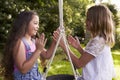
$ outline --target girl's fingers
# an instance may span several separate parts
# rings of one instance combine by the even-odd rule
[[[43,32],[39,37],[40,38],[36,38],[36,43],[41,45],[45,46],[45,45],[47,41],[47,39],[45,39],[45,36]]]
[[[75,37],[78,42],[79,40],[77,36],[76,35]]]
[[[69,44],[70,44],[76,40],[71,36],[69,34],[68,39]]]
[[[59,36],[59,33],[56,31],[54,31],[53,36],[54,39],[57,40]]]
[[[40,39],[44,38],[45,36],[43,32],[40,36]]]
[[[42,33],[39,38],[39,40],[42,44],[45,40],[45,36],[44,33]]]
[[[57,41],[55,37],[56,36],[53,36],[53,40],[56,41]]]
[[[44,47],[46,45],[47,39],[45,39],[44,43]]]
[[[78,43],[80,44],[79,39],[77,36],[75,37]]]

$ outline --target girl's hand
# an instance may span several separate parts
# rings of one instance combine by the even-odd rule
[[[53,39],[57,42],[60,36],[60,31],[58,30],[56,31],[54,31],[53,35]],[[63,35],[62,38],[60,40],[59,45],[64,49],[65,49],[65,45],[63,39]]]
[[[77,48],[81,45],[80,44],[78,37],[75,37],[75,38],[70,35],[68,37],[68,43],[74,47],[74,48],[79,49]]]
[[[53,36],[53,40],[57,42],[60,35],[59,36],[59,31],[54,31]]]
[[[47,39],[45,39],[45,36],[43,32],[38,39],[37,37],[36,40],[36,50],[37,50],[41,52],[43,51],[46,44]]]

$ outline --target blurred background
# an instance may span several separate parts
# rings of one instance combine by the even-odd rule
[[[7,37],[9,31],[15,18],[16,18],[16,15],[22,11],[27,10],[34,10],[38,12],[40,19],[40,24],[39,33],[40,33],[44,32],[48,40],[46,47],[47,48],[48,48],[51,42],[53,31],[57,29],[59,25],[59,19],[58,0],[0,0],[0,60],[2,59],[3,51],[4,47]],[[114,47],[112,49],[112,53],[114,61],[116,72],[116,78],[113,80],[120,80],[120,1],[118,0],[63,0],[64,2],[64,6],[63,4],[64,10],[63,8],[64,16],[64,24],[66,35],[70,34],[74,36],[78,36],[84,48],[89,39],[89,36],[86,31],[85,26],[86,10],[92,5],[98,4],[101,3],[107,5],[111,12],[112,12],[114,23],[115,21],[115,37],[116,43]],[[64,52],[59,48],[58,47],[56,54],[55,59],[53,63],[50,68],[48,75],[63,74],[73,74],[70,66],[69,62],[65,60],[66,56],[60,53]],[[2,80],[2,70],[0,67],[0,80]],[[79,57],[79,53],[75,50],[74,49],[72,50],[77,52],[76,53]],[[40,70],[42,70],[41,68],[40,66]],[[82,71],[80,70],[79,70],[80,72]],[[66,65],[67,64],[69,65]]]

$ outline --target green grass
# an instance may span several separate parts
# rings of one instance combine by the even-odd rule
[[[61,52],[63,51],[57,51],[57,52],[54,58],[52,63],[48,72],[48,76],[60,74],[73,74],[73,72],[69,61],[66,60],[66,56]],[[116,78],[112,79],[115,80],[120,80],[120,50],[112,50],[112,54],[114,61],[116,73]],[[72,50],[78,54],[75,54],[79,57],[80,56],[76,50],[72,49]],[[40,66],[40,70],[42,73],[42,69]],[[81,72],[81,69],[79,69],[79,72]],[[0,77],[0,80],[2,80],[2,77]]]
[[[64,51],[58,50],[60,51],[56,51],[58,52],[56,53],[52,63],[50,67],[48,72],[48,76],[60,74],[68,74],[73,75],[73,71],[71,65],[66,56],[63,52]],[[78,58],[80,56],[77,51],[73,49],[74,52],[77,52],[76,56],[77,54]],[[79,69],[79,72],[81,72],[81,69]],[[40,71],[42,71],[41,68]],[[60,48],[59,47],[59,49],[60,49]]]
[[[60,54],[55,55],[55,56],[51,65],[48,72],[48,76],[60,74],[73,74],[72,68],[69,61],[67,60],[66,59],[65,55],[64,55],[60,53]]]
[[[113,49],[112,54],[114,61],[116,73],[116,78],[113,80],[120,80],[120,50],[114,50]]]
[[[73,74],[72,68],[71,67],[70,62],[69,62],[66,60],[64,59],[66,58],[65,55],[64,55],[61,53],[58,54],[57,52],[57,55],[55,55],[54,59],[50,68],[48,72],[48,76],[60,74]],[[114,62],[114,64],[116,72],[116,78],[112,79],[115,80],[120,80],[120,50],[112,50],[112,54]],[[75,52],[77,53],[77,56],[81,56],[78,54],[78,52],[76,52],[76,50],[73,49],[74,51]],[[81,69],[79,69],[79,72],[81,72]]]

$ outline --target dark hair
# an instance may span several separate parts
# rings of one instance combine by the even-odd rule
[[[8,37],[4,50],[4,52],[3,56],[4,54],[2,62],[2,66],[4,69],[4,77],[8,79],[6,80],[10,80],[10,78],[13,79],[13,75],[14,65],[13,55],[14,49],[16,46],[16,44],[20,42],[20,40],[25,34],[28,29],[29,22],[30,22],[33,16],[33,15],[37,15],[37,13],[33,11],[22,11],[24,12],[20,12],[20,15],[19,13],[13,24],[13,26],[10,31]],[[18,45],[18,47],[17,50],[19,47]]]

